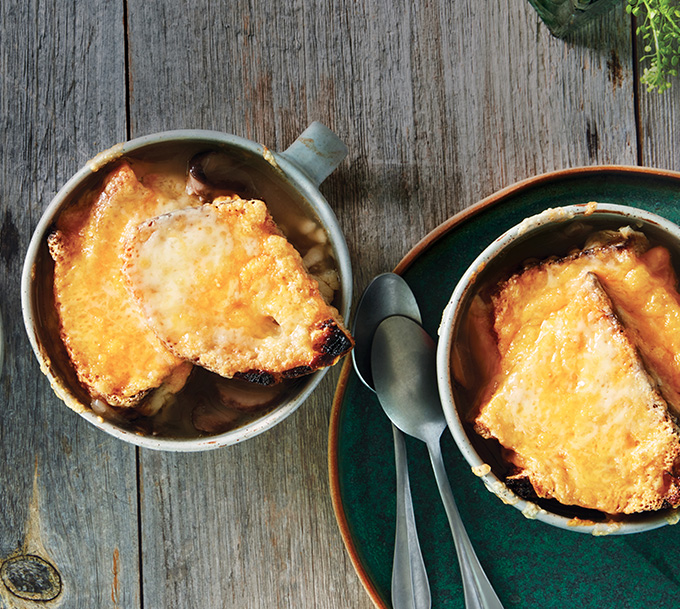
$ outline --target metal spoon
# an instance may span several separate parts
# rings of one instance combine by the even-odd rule
[[[393,609],[429,609],[431,604],[429,584],[417,535],[409,481],[405,440],[402,432],[393,425],[397,494],[395,542],[391,588]],[[404,315],[420,323],[420,313],[416,300],[407,283],[398,274],[386,273],[376,277],[364,291],[356,312],[353,330],[356,344],[352,354],[354,368],[362,382],[374,392],[371,362],[371,346],[375,330],[385,318],[394,315]]]
[[[395,425],[406,433],[426,442],[437,483],[452,532],[461,572],[466,608],[471,609],[502,609],[502,605],[478,560],[457,510],[441,454],[440,439],[446,425],[437,389],[435,359],[435,343],[419,324],[408,318],[396,316],[388,318],[381,323],[375,333],[372,345],[372,369],[376,390],[384,410]]]

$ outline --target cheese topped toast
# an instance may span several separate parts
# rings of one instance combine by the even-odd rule
[[[280,232],[262,201],[233,198],[219,198],[201,207],[175,211],[141,223],[126,239],[124,272],[149,326],[174,354],[228,378],[239,377],[263,384],[271,384],[285,378],[293,378],[333,364],[353,346],[353,340],[343,325],[339,313],[322,299],[317,282],[307,272],[299,254]]]
[[[129,292],[121,269],[123,248],[121,237],[128,228],[149,217],[168,210],[169,202],[160,202],[153,192],[140,183],[129,165],[123,162],[108,177],[102,191],[63,211],[58,217],[55,230],[48,239],[49,250],[54,261],[54,296],[60,320],[61,336],[80,382],[86,387],[93,399],[100,399],[113,406],[124,407],[136,406],[150,391],[163,385],[165,391],[177,391],[183,386],[191,367],[167,349],[147,325]]]
[[[597,233],[583,249],[563,258],[546,261],[531,266],[509,278],[492,297],[499,353],[506,354],[518,333],[536,335],[546,312],[564,306],[572,295],[564,288],[572,280],[584,272],[595,273],[612,302],[650,372],[675,415],[680,418],[680,302],[677,290],[677,280],[668,250],[658,246],[651,249],[645,235],[627,229]]]
[[[499,367],[475,419],[475,428],[483,436],[496,438],[506,450],[506,457],[515,468],[515,474],[507,481],[528,480],[538,496],[555,498],[562,503],[600,510],[607,513],[630,513],[680,505],[680,431],[668,412],[666,403],[646,369],[600,282],[591,271],[570,272],[550,289],[540,288],[527,294],[515,291],[519,280],[509,282],[497,297],[499,308],[496,321],[500,350]],[[548,284],[554,280],[543,276]]]

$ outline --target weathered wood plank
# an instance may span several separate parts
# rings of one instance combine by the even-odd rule
[[[347,234],[355,265],[357,295],[373,275],[393,267],[410,247],[443,220],[499,188],[536,173],[577,165],[637,162],[629,22],[622,11],[615,11],[568,41],[553,39],[524,0],[505,2],[408,2],[301,0],[289,3],[195,2],[190,11],[176,3],[128,2],[132,133],[138,135],[169,128],[198,127],[222,130],[258,140],[275,149],[284,149],[311,120],[321,120],[335,130],[350,147],[350,158],[322,187]],[[165,607],[224,606],[370,607],[344,553],[330,505],[326,470],[327,428],[334,373],[307,404],[275,430],[241,445],[198,456],[141,452],[143,579],[145,604]]]
[[[641,86],[639,92],[641,157],[640,163],[647,166],[680,171],[680,78],[675,76],[672,80],[672,87],[661,94],[656,91],[648,92],[645,86]]]
[[[275,430],[241,445],[199,455],[170,455],[141,451],[143,584],[145,604],[168,607],[370,607],[370,603],[346,555],[332,510],[328,485],[326,440],[334,381],[328,376],[313,399]],[[331,120],[305,108],[305,93],[299,70],[305,54],[304,6],[270,3],[249,14],[248,3],[205,4],[186,14],[181,7],[134,2],[129,4],[131,91],[131,123],[134,135],[170,128],[195,127],[218,129],[255,139],[275,149],[284,149],[313,118]],[[154,86],[148,70],[159,61],[170,68],[156,73]],[[172,104],[158,103],[158,93],[149,98],[153,88]],[[284,30],[275,36],[263,36],[270,28]]]
[[[14,587],[14,594],[0,581],[0,607],[34,607],[38,605],[18,597],[40,592],[47,599],[56,590],[48,568],[37,559],[20,559],[25,554],[36,555],[56,568],[61,593],[44,607],[139,607],[136,451],[99,432],[68,410],[53,394],[32,353],[23,328],[19,288],[23,258],[33,229],[55,191],[91,156],[126,136],[122,3],[92,2],[86,6],[64,0],[48,4],[30,1],[25,3],[5,2],[0,5],[0,150],[0,201],[2,205],[0,239],[0,303],[6,338],[5,362],[0,381],[0,562]]]
[[[329,502],[324,438],[328,425],[328,413],[323,404],[309,402],[270,433],[255,438],[244,444],[205,454],[173,455],[143,452],[142,467],[143,484],[142,501],[144,595],[147,602],[166,607],[192,607],[199,603],[207,607],[366,607],[370,605],[345,554]],[[330,400],[332,387],[326,382],[319,399]]]

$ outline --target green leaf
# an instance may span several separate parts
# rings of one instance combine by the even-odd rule
[[[644,44],[644,54],[639,61],[644,64],[643,73],[640,79],[641,83],[647,86],[648,91],[656,90],[660,93],[671,87],[670,78],[677,76],[676,68],[680,61],[680,23],[676,20],[680,19],[680,0],[627,0],[626,11],[637,19],[636,34]]]

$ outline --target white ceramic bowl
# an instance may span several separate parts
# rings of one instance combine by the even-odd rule
[[[317,122],[310,125],[288,149],[276,154],[260,144],[232,135],[204,130],[178,130],[149,135],[113,147],[95,157],[64,185],[46,209],[33,234],[25,260],[22,279],[22,305],[25,327],[33,349],[43,371],[55,392],[66,404],[95,426],[116,437],[140,446],[161,450],[182,451],[199,451],[242,442],[273,427],[297,409],[318,385],[327,370],[318,371],[298,382],[290,393],[270,411],[246,425],[217,435],[179,438],[140,434],[138,430],[103,419],[92,411],[87,394],[77,381],[58,333],[52,290],[53,264],[47,248],[47,238],[59,213],[88,190],[96,186],[108,169],[122,157],[135,160],[159,162],[180,153],[188,158],[194,154],[206,150],[224,151],[238,159],[245,173],[253,172],[255,182],[263,176],[276,188],[288,192],[304,209],[304,214],[315,219],[324,229],[329,239],[337,266],[341,287],[334,303],[344,318],[348,318],[353,286],[350,258],[346,243],[334,213],[318,189],[319,185],[339,164],[347,154],[347,148],[329,129]]]
[[[606,229],[616,230],[628,225],[643,232],[653,242],[666,246],[671,252],[676,269],[680,269],[680,227],[650,212],[625,206],[606,204],[583,204],[547,210],[520,223],[507,231],[487,247],[469,267],[458,283],[444,311],[440,327],[437,357],[437,370],[439,390],[448,425],[458,447],[474,472],[491,492],[526,516],[564,529],[597,535],[636,533],[679,521],[678,510],[662,510],[658,512],[627,516],[613,521],[596,512],[563,506],[553,500],[533,503],[520,498],[502,482],[504,466],[497,443],[486,441],[476,434],[464,415],[470,406],[452,378],[451,369],[452,350],[462,323],[466,316],[471,299],[484,285],[492,285],[528,259],[564,255],[576,247],[582,247],[586,237],[596,231]]]

